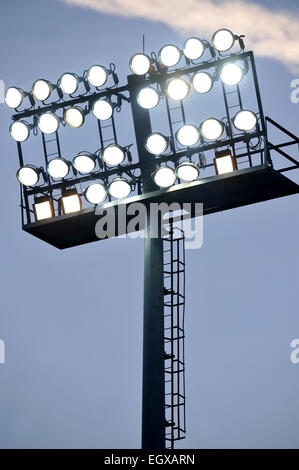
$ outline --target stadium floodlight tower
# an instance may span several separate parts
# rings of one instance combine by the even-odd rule
[[[95,64],[81,74],[65,72],[55,84],[45,79],[37,79],[29,93],[13,86],[6,90],[6,104],[15,110],[9,132],[17,143],[19,162],[17,177],[20,184],[22,229],[61,250],[99,240],[95,227],[109,211],[116,219],[121,211],[127,217],[125,227],[116,225],[115,237],[131,231],[145,229],[145,249],[143,359],[142,447],[146,449],[173,448],[175,441],[185,436],[185,400],[183,347],[184,335],[183,319],[184,291],[178,279],[185,266],[184,259],[175,261],[174,248],[184,257],[184,235],[174,238],[173,217],[168,218],[168,235],[152,238],[149,207],[153,203],[188,203],[191,208],[186,217],[196,217],[195,203],[203,203],[203,215],[298,193],[298,184],[283,174],[299,168],[298,160],[286,152],[288,148],[299,144],[299,139],[272,119],[264,116],[253,54],[245,51],[243,37],[221,28],[213,36],[211,42],[195,37],[187,39],[182,48],[167,43],[157,54],[134,53],[129,63],[131,71],[126,85],[120,86],[114,63],[107,66]],[[97,127],[99,148],[86,148],[89,142],[81,142],[77,153],[69,160],[60,142],[60,132],[64,126],[65,132],[95,123]],[[126,112],[133,113],[132,142],[119,141],[117,121]],[[130,210],[136,202],[143,203],[147,210],[137,227],[131,224]],[[41,163],[30,149],[31,141],[41,136],[44,159]],[[288,138],[285,142],[275,144],[270,141],[270,126]],[[160,107],[159,124],[155,124],[154,119]],[[165,286],[165,272],[171,283]],[[166,262],[165,252],[170,253],[170,261]],[[168,251],[163,248],[165,242],[170,244]],[[124,122],[129,128],[131,117]],[[122,135],[130,135],[128,128]]]

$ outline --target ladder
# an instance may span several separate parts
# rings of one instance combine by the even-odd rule
[[[185,438],[186,427],[185,406],[185,361],[184,340],[185,336],[184,327],[185,303],[185,241],[183,231],[173,226],[172,220],[169,225],[168,233],[163,240],[163,260],[164,282],[164,333],[165,367],[165,441],[166,439],[165,447],[173,450],[175,441],[180,440]]]
[[[232,132],[232,119],[237,113],[243,109],[242,99],[239,84],[234,86],[230,86],[226,85],[222,82],[223,93],[227,117],[230,129]],[[248,164],[252,168],[252,159],[251,159],[249,143],[240,142],[233,145],[232,144],[233,154],[235,157],[239,154],[243,153],[247,153],[248,155],[242,159],[236,159],[237,166],[240,167],[241,165]]]
[[[40,133],[42,134],[42,141],[44,154],[45,164],[46,169],[49,162],[49,161],[55,158],[61,158],[61,150],[58,132],[57,130],[55,133],[49,137],[48,139],[44,133]],[[53,193],[51,181],[51,178],[49,178],[49,194],[53,204],[54,199],[53,198]]]
[[[167,112],[170,134],[175,148],[179,148],[178,147],[175,137],[175,134],[177,130],[178,130],[180,126],[178,125],[185,125],[186,123],[185,112],[183,102],[182,100],[172,106],[171,105],[167,96],[165,96]]]

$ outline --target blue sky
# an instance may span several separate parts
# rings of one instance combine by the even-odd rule
[[[5,341],[7,363],[0,366],[0,447],[55,447],[136,448],[140,447],[141,405],[143,249],[143,240],[110,240],[61,252],[21,231],[18,186],[14,175],[18,167],[16,148],[8,133],[11,110],[0,104],[2,235],[2,248],[0,338]],[[299,448],[298,428],[299,412],[299,367],[290,363],[290,340],[299,337],[298,301],[298,199],[293,196],[206,217],[204,221],[204,244],[200,250],[187,252],[186,356],[187,362],[187,439],[179,445],[184,448],[277,447]],[[63,71],[80,72],[92,64],[115,62],[121,79],[125,83],[130,55],[141,48],[143,33],[149,50],[157,50],[168,41],[181,45],[187,36],[185,32],[160,22],[103,13],[68,5],[56,0],[26,1],[15,0],[2,5],[0,35],[2,47],[0,51],[1,77],[7,86],[16,85],[28,90],[36,78],[44,77],[55,81]],[[258,56],[257,63],[265,113],[299,135],[299,106],[290,101],[290,82],[299,75],[283,61]],[[299,7],[293,2],[283,2],[284,10],[296,20]],[[238,25],[231,25],[232,30],[249,35],[251,31],[239,31]],[[271,9],[272,2],[257,2]],[[280,11],[282,2],[276,2],[275,9]]]

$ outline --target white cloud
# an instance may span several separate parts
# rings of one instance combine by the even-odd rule
[[[255,3],[240,0],[128,0],[61,0],[70,5],[89,8],[104,13],[122,16],[130,18],[142,18],[153,21],[163,22],[175,30],[183,34],[193,34],[210,38],[214,31],[222,27],[226,27],[238,34],[246,34],[246,49],[252,48],[257,56],[261,57],[274,58],[285,64],[293,71],[299,71],[299,15],[294,12],[281,10],[273,11]]]

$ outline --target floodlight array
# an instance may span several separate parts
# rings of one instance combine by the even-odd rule
[[[237,42],[241,50],[244,50],[243,36],[238,36],[226,29],[220,29],[213,35],[210,43],[206,40],[195,37],[188,38],[181,48],[173,44],[167,44],[160,48],[157,55],[153,53],[150,56],[144,53],[137,53],[132,56],[129,63],[130,68],[133,74],[140,75],[153,74],[157,69],[158,71],[175,67],[184,59],[186,64],[194,63],[199,60],[204,58],[205,52],[209,50],[209,59],[214,59],[230,51]]]
[[[114,86],[118,84],[118,78],[115,72],[115,65],[111,63],[109,68],[102,65],[93,65],[83,72],[80,76],[75,73],[68,72],[61,75],[56,84],[50,81],[42,78],[35,80],[30,91],[25,91],[18,87],[10,87],[6,90],[5,97],[5,101],[8,106],[19,111],[20,106],[24,103],[25,98],[28,98],[30,106],[24,109],[32,108],[36,105],[45,104],[48,99],[56,92],[55,102],[64,101],[67,94],[67,98],[76,96],[75,94],[79,91],[80,83],[82,86],[84,95],[92,90],[100,90],[107,82],[110,76],[112,77]]]
[[[152,159],[151,177],[158,189],[166,189],[178,183],[191,183],[200,178],[202,169],[213,166],[216,176],[238,170],[237,158],[234,146],[234,138],[250,147],[252,138],[258,137],[255,149],[259,148],[263,117],[259,109],[257,113],[241,106],[233,117],[227,113],[225,117],[208,117],[200,122],[193,122],[184,118],[180,127],[173,129],[169,112],[169,101],[178,102],[183,110],[183,101],[194,93],[201,95],[211,92],[218,81],[222,86],[222,92],[236,86],[240,94],[239,85],[249,71],[250,53],[242,53],[244,47],[242,36],[237,36],[224,28],[215,33],[210,42],[196,37],[188,38],[181,48],[170,43],[162,47],[157,54],[136,53],[131,58],[129,65],[132,72],[139,77],[134,91],[130,85],[119,87],[114,65],[109,68],[99,65],[92,66],[80,76],[74,73],[64,73],[55,84],[43,79],[35,80],[30,93],[14,87],[8,88],[5,99],[7,104],[17,110],[10,128],[10,134],[18,143],[20,162],[17,179],[22,184],[25,196],[35,196],[33,211],[37,220],[52,217],[56,214],[68,214],[82,211],[83,203],[100,204],[107,200],[127,198],[133,191],[143,194],[143,180],[140,163],[133,163],[129,146],[118,145],[114,120],[114,111],[120,111],[123,99],[128,102],[135,99],[137,107],[149,111],[165,102],[168,112],[169,134],[160,131],[154,132],[144,138],[143,147]],[[42,167],[23,163],[21,144],[29,138],[31,132],[35,135],[40,131],[45,143],[45,135],[56,134],[57,143],[59,126],[81,127],[90,113],[98,122],[101,148],[93,152],[81,151],[71,159],[64,158],[59,151],[57,156],[48,159],[44,145],[46,164]],[[113,137],[108,146],[102,138],[102,128],[109,119],[113,130]],[[19,109],[27,96],[32,107],[24,111]],[[212,162],[207,161],[205,152],[215,150]],[[238,43],[240,48],[235,54],[230,50]],[[55,102],[46,101],[54,97],[54,91],[57,95]],[[113,79],[111,86],[107,87],[110,75]],[[83,189],[83,183],[89,184]]]

